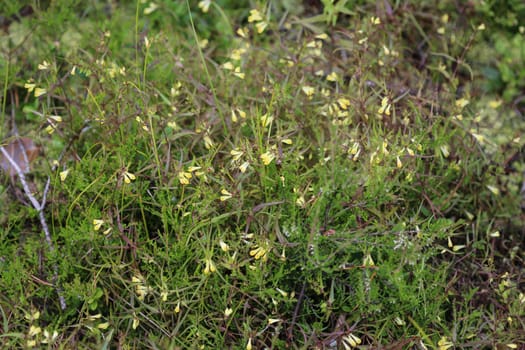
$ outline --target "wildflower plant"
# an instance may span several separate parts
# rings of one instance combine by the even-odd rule
[[[499,95],[482,98],[478,69],[468,57],[486,30],[466,24],[475,16],[463,8],[466,18],[461,22],[451,8],[464,5],[449,1],[423,14],[376,2],[322,1],[322,9],[296,1],[242,3],[214,0],[193,2],[143,1],[132,6],[95,1],[80,8],[31,5],[33,12],[27,16],[6,8],[5,18],[22,18],[8,23],[3,47],[4,117],[11,115],[21,135],[31,135],[43,150],[28,175],[32,193],[47,193],[45,216],[55,251],[42,250],[44,239],[37,234],[38,216],[20,199],[18,183],[0,182],[0,197],[5,205],[0,216],[0,275],[3,347],[117,346],[148,348],[325,348],[394,347],[447,348],[468,346],[476,335],[492,334],[497,344],[481,338],[479,346],[519,346],[524,296],[520,289],[519,193],[523,179],[510,168],[520,168],[519,161],[503,163],[523,143],[518,134],[524,125],[511,118],[499,121],[513,111]],[[55,263],[67,308],[61,312],[53,279]],[[498,303],[493,307],[485,307],[477,285]],[[490,280],[471,272],[477,265]]]

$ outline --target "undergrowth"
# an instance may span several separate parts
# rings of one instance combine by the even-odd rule
[[[520,193],[523,167],[519,155],[523,125],[518,97],[523,85],[509,73],[510,60],[492,62],[488,58],[508,54],[502,43],[490,47],[486,34],[505,36],[512,42],[523,40],[523,27],[499,27],[490,5],[423,2],[274,1],[240,2],[222,1],[91,2],[7,3],[1,5],[4,33],[0,38],[3,91],[3,146],[22,135],[37,142],[41,151],[27,177],[34,196],[48,195],[44,214],[56,249],[49,250],[35,209],[29,203],[17,177],[6,176],[1,185],[0,243],[2,343],[3,348],[266,348],[379,349],[518,348],[524,346],[523,227]],[[61,311],[58,292],[68,305]]]

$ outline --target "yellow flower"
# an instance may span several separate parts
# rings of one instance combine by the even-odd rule
[[[148,5],[149,6],[145,8],[143,12],[146,15],[148,15],[154,12],[158,7],[158,5],[156,3],[152,2]]]
[[[491,100],[489,103],[489,107],[493,109],[495,109],[499,107],[499,105],[500,107],[503,101],[501,100]]]
[[[249,165],[249,162],[245,161],[247,162],[245,162],[239,166],[239,170],[243,173],[245,173]]]
[[[134,330],[139,326],[140,322],[140,321],[136,315],[134,315],[133,318],[132,327]]]
[[[263,262],[264,261],[268,258],[267,257],[268,250],[263,247],[259,246],[255,246],[255,248],[250,251],[249,254],[251,256],[255,258],[255,260],[258,260],[262,258]]]
[[[260,159],[261,159],[264,165],[268,165],[275,159],[275,155],[272,152],[268,151],[260,155]]]
[[[336,72],[333,72],[329,74],[326,78],[327,81],[336,82],[338,79],[339,78]]]
[[[345,349],[346,350],[348,350],[356,347],[361,344],[361,339],[351,333],[346,336],[342,338],[342,343]]]
[[[237,112],[233,109],[231,111],[231,118],[232,122],[236,123],[238,120],[237,113],[238,113],[241,118],[244,119],[246,118],[246,113],[243,111],[239,109],[237,109]]]
[[[230,58],[233,60],[237,61],[241,59],[243,54],[246,53],[246,49],[244,48],[240,48],[238,49],[234,49],[230,55]]]
[[[370,253],[366,254],[363,260],[363,265],[367,267],[371,266],[375,266],[375,264],[370,254],[368,254]]]
[[[69,171],[69,169],[67,169],[59,173],[59,175],[61,182],[64,182],[66,179],[68,175]]]
[[[246,117],[246,112],[243,111],[239,109],[237,109],[237,113],[238,112],[240,117],[243,119],[247,118]]]
[[[152,288],[143,284],[139,284],[135,286],[135,291],[139,300],[142,301],[144,300],[146,296],[152,292],[153,290]]]
[[[226,308],[224,311],[224,315],[227,319],[233,312],[233,309],[231,308]]]
[[[361,149],[359,149],[356,154],[352,157],[352,159],[354,162],[358,160],[361,152]]]
[[[178,174],[178,176],[180,184],[185,185],[187,185],[191,182],[189,181],[192,177],[192,175],[190,172],[180,171]]]
[[[281,319],[279,319],[269,318],[268,321],[268,325],[270,325],[281,321]]]
[[[283,297],[287,298],[288,296],[288,292],[285,291],[279,288],[276,288],[276,289]]]
[[[406,322],[403,320],[398,316],[396,316],[393,321],[394,321],[394,322],[397,326],[401,326],[406,325]]]
[[[200,178],[202,178],[206,183],[208,180],[208,179],[205,172],[203,171],[199,171],[195,172],[195,175]]]
[[[453,347],[453,343],[449,341],[447,337],[445,336],[443,336],[438,342],[438,344],[439,350],[446,350],[452,347]]]
[[[499,196],[500,194],[500,189],[495,186],[487,185],[486,187],[488,188],[490,192],[492,192],[495,196]]]
[[[240,67],[236,67],[234,71],[234,75],[241,79],[244,79],[245,77],[245,73],[241,72],[241,71]]]
[[[43,95],[47,93],[47,90],[42,88],[35,88],[34,94],[36,98],[37,97],[38,97]]]
[[[28,82],[24,84],[24,88],[28,90],[28,92],[31,92],[35,89],[36,85],[35,83]]]
[[[98,314],[93,315],[89,315],[88,314],[87,319],[91,321],[99,319],[102,317],[102,314],[98,313]]]
[[[54,123],[52,122],[61,123],[63,121],[62,117],[57,115],[52,115],[47,118],[48,123]]]
[[[138,116],[134,119],[140,124],[141,124],[141,128],[145,131],[149,131],[149,128],[145,122]]]
[[[265,128],[269,126],[272,122],[274,119],[274,117],[272,116],[270,116],[266,113],[260,117],[261,125]]]
[[[261,34],[263,31],[264,33],[264,31],[268,24],[266,21],[262,21],[260,22],[259,22],[255,25],[257,29],[257,33]]]
[[[31,325],[28,334],[28,336],[31,337],[35,336],[41,333],[41,328],[37,326]]]
[[[207,149],[211,149],[214,145],[213,141],[212,140],[209,135],[205,135],[203,139],[205,144],[205,148]]]
[[[467,246],[463,245],[454,245],[452,248],[453,252],[456,252],[460,250],[465,248]]]
[[[391,104],[389,104],[388,97],[384,97],[381,102],[381,106],[378,110],[378,114],[382,115],[383,114],[384,114],[388,116],[392,113],[390,112],[391,106]]]
[[[238,120],[237,116],[235,112],[236,111],[232,109],[231,112],[231,119],[233,123],[236,123]]]
[[[209,10],[211,4],[211,0],[203,0],[198,3],[198,7],[200,8],[203,13],[207,13]]]
[[[170,88],[170,94],[172,97],[176,97],[180,95],[181,93],[182,84],[179,80],[178,82],[174,84],[174,86]]]
[[[303,86],[302,89],[303,93],[308,97],[311,98],[315,91],[315,88],[310,86]]]
[[[256,9],[252,9],[248,18],[248,21],[249,23],[261,21],[263,20],[262,16],[258,10]]]
[[[283,59],[281,58],[279,61],[279,63],[286,65],[289,67],[293,67],[295,64],[293,60],[289,58]]]
[[[40,316],[40,312],[39,311],[35,311],[31,314],[25,314],[24,318],[25,317],[28,321],[31,321],[38,320]]]
[[[358,142],[354,142],[353,146],[348,151],[348,153],[352,155],[356,155],[360,149],[360,146]]]
[[[232,193],[228,192],[226,189],[222,189],[221,192],[222,196],[220,196],[220,201],[225,201],[231,198],[232,198]]]
[[[229,245],[222,240],[220,240],[219,243],[220,246],[222,251],[227,252],[231,249],[230,248]]]
[[[398,169],[402,168],[403,165],[399,157],[400,156],[397,156],[396,161],[396,166]]]
[[[469,104],[470,101],[468,99],[462,98],[457,100],[456,99],[455,105],[460,108],[464,108],[465,106]]]
[[[44,344],[50,344],[54,342],[58,336],[58,332],[57,331],[53,331],[52,335],[48,330],[44,330],[43,335],[44,335],[44,339],[41,342]]]
[[[448,145],[442,145],[440,148],[442,155],[446,158],[448,158],[450,154],[450,153]]]
[[[252,350],[252,340],[251,336],[248,340],[246,347],[246,350]]]
[[[320,44],[322,48],[322,43],[319,43],[314,40],[311,41],[306,44],[306,47],[313,49],[318,48]]]
[[[98,330],[99,329],[105,330],[106,329],[109,327],[109,322],[104,322],[97,325]]]
[[[48,70],[50,67],[50,63],[44,60],[41,64],[38,65],[38,70]]]
[[[244,28],[240,28],[236,30],[237,35],[238,35],[243,38],[247,38],[249,34],[249,32],[247,28],[245,26]]]
[[[189,168],[188,166],[188,171],[192,173],[196,171],[201,169],[203,167],[197,166],[190,166]]]
[[[217,272],[216,271],[216,267],[214,263],[211,258],[209,258],[205,260],[205,265],[206,265],[204,270],[204,274],[207,275],[211,273]]]
[[[293,140],[288,138],[287,139],[283,139],[282,142],[283,143],[288,145],[292,145],[293,144]]]
[[[54,133],[55,129],[56,129],[54,125],[48,125],[45,129],[46,132],[51,135],[52,134]]]
[[[471,129],[470,132],[473,137],[481,144],[485,144],[487,142],[486,138],[482,135],[475,132],[474,129]]]
[[[370,22],[375,25],[379,25],[381,22],[379,17],[374,17],[374,16],[370,18]]]
[[[235,67],[234,67],[233,63],[232,63],[228,61],[223,64],[222,63],[222,68],[228,70],[234,70]]]
[[[387,154],[387,155],[389,154],[388,147],[388,143],[387,141],[383,141],[381,149],[381,151],[383,154]]]
[[[94,229],[96,231],[100,230],[101,226],[104,224],[104,220],[98,219],[94,219],[92,223],[93,223]]]
[[[124,179],[124,181],[126,184],[130,184],[131,182],[132,181],[136,179],[136,176],[134,174],[127,171],[125,171],[123,175]]]
[[[346,110],[350,105],[350,100],[349,100],[346,98],[339,98],[337,101],[337,102],[341,109]]]

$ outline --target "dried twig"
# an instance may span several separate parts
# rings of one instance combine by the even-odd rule
[[[54,247],[46,220],[44,215],[47,193],[49,190],[50,180],[49,176],[46,184],[42,198],[42,202],[40,204],[31,192],[24,174],[24,172],[3,146],[0,146],[0,151],[4,157],[15,171],[19,178],[25,194],[33,206],[37,211],[41,226],[44,232],[49,251],[52,253],[54,252]],[[53,283],[58,294],[60,306],[62,310],[66,309],[66,303],[61,289],[58,285],[58,266],[56,263],[53,267],[54,272],[53,279]]]

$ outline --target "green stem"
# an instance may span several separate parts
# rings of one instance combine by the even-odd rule
[[[225,119],[223,115],[222,110],[219,108],[217,95],[216,94],[216,90],[212,81],[202,50],[199,44],[199,39],[195,27],[191,11],[190,5],[188,0],[186,0],[187,7],[188,11],[188,14],[190,21],[194,38],[199,55],[203,67],[213,96],[216,108],[222,122],[224,134],[228,134],[228,130]]]
[[[7,129],[4,123],[5,123],[6,104],[7,98],[8,85],[9,77],[10,63],[10,59],[8,58],[5,62],[5,78],[3,91],[2,110],[0,118],[0,129],[3,130],[7,130]],[[1,130],[0,133],[0,139],[4,138],[3,137]]]

